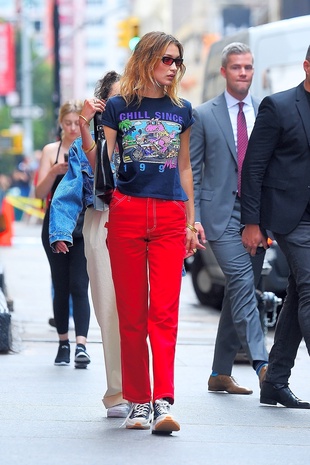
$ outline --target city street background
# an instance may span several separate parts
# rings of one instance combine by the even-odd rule
[[[304,463],[309,459],[310,412],[306,410],[293,410],[280,407],[268,407],[259,404],[259,390],[257,377],[249,365],[234,365],[233,374],[240,383],[254,389],[252,396],[238,396],[207,392],[207,383],[212,363],[213,349],[219,314],[217,310],[200,306],[193,290],[189,273],[183,280],[180,311],[180,322],[176,361],[174,414],[181,424],[181,431],[168,437],[150,435],[149,431],[129,431],[120,427],[123,419],[107,419],[101,399],[106,389],[100,332],[93,313],[91,319],[88,348],[92,361],[87,370],[75,370],[72,365],[68,367],[55,367],[53,363],[57,348],[57,336],[55,330],[47,324],[52,315],[50,271],[40,239],[41,225],[22,221],[14,224],[15,234],[12,247],[0,247],[0,261],[4,267],[8,291],[14,302],[12,317],[14,329],[14,352],[0,355],[0,449],[1,465],[33,465],[37,463],[52,465],[59,463],[102,465],[140,465],[148,463],[152,465],[195,465],[228,463],[232,465],[280,464],[289,465]],[[301,345],[291,380],[291,389],[302,398],[310,400],[309,361],[305,345]],[[270,330],[267,340],[269,348],[274,334]],[[74,341],[74,334],[71,330],[71,340]]]

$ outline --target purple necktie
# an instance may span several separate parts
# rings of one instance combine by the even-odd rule
[[[242,166],[245,155],[247,149],[248,141],[247,127],[245,117],[243,110],[244,102],[239,102],[239,111],[237,117],[237,146],[238,168],[238,195],[241,196],[241,174]]]

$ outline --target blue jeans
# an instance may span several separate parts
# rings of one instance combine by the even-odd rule
[[[310,222],[301,221],[297,227],[290,233],[286,235],[274,234],[275,239],[276,239],[288,262],[290,270],[288,281],[287,294],[277,322],[273,346],[270,353],[268,372],[266,380],[273,383],[287,384],[291,373],[302,337],[304,337],[308,352],[310,354]]]

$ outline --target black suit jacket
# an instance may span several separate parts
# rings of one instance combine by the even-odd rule
[[[296,227],[304,213],[310,198],[310,108],[302,82],[301,84],[295,88],[266,97],[261,103],[256,121],[249,142],[247,151],[242,170],[241,221],[245,224],[259,224],[264,228],[278,233],[287,234]]]

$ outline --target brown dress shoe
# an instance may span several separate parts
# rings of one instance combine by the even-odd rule
[[[249,388],[240,386],[232,376],[224,375],[218,375],[216,376],[210,376],[208,383],[208,391],[225,391],[231,394],[237,394],[248,395],[254,392]]]
[[[259,385],[261,389],[262,386],[263,381],[265,381],[268,365],[266,365],[262,367],[259,373]]]

